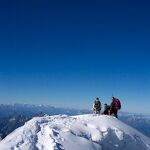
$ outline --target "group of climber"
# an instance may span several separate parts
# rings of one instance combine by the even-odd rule
[[[107,115],[112,115],[116,117],[117,119],[118,117],[118,110],[122,109],[121,108],[121,103],[119,99],[114,97],[113,95],[112,100],[112,101],[110,105],[109,105],[105,103],[104,106],[104,112],[103,110],[102,114]],[[101,103],[98,97],[97,97],[95,101],[94,100],[93,108],[93,112],[96,114],[100,114],[101,112],[101,107],[102,109],[101,104]]]

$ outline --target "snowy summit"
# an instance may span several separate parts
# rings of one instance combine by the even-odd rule
[[[136,130],[123,123],[117,119],[111,116],[99,115],[94,115],[90,115],[68,116],[64,115],[52,116],[36,117],[29,121],[23,126],[17,129],[0,142],[0,148],[3,150],[150,150],[150,139],[142,134]]]

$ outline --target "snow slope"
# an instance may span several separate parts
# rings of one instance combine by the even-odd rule
[[[52,116],[36,117],[29,121],[23,126],[17,129],[0,142],[0,149],[3,150],[150,150],[150,139],[142,134],[136,130],[123,123],[114,117],[102,115],[97,115],[87,114],[89,115],[70,116],[62,115]]]

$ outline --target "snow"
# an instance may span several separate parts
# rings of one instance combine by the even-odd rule
[[[86,114],[88,115],[69,116],[65,115],[50,116],[36,117],[29,121],[23,126],[17,129],[0,142],[0,149],[5,150],[135,150],[133,149],[140,150],[150,150],[150,139],[131,127],[123,123],[117,119],[111,116]]]

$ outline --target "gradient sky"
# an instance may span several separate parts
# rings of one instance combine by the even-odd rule
[[[61,107],[86,108],[90,109],[95,97],[100,97],[102,103],[110,103],[112,94],[122,100],[122,111],[139,112],[150,113],[150,25],[150,0],[114,0],[94,0],[90,1],[86,0],[74,1],[70,0],[66,1],[58,0],[53,1],[31,0],[6,0],[0,2],[0,103],[21,103],[44,104],[48,104]]]

